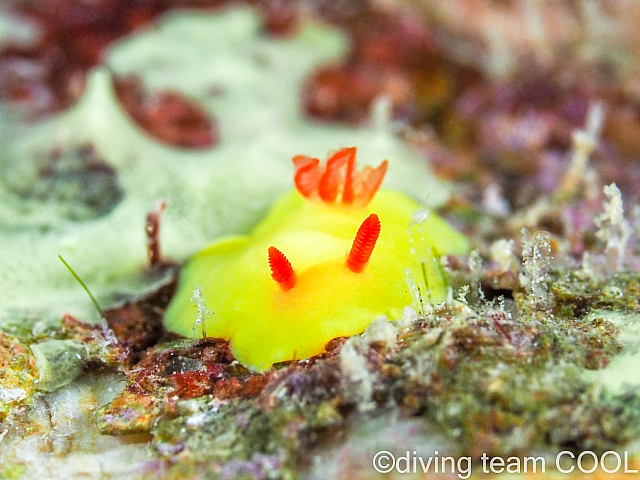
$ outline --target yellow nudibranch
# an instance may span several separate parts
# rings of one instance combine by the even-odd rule
[[[229,340],[233,353],[240,363],[255,371],[264,371],[277,362],[307,358],[324,352],[325,345],[332,339],[362,333],[375,317],[385,315],[392,319],[399,318],[404,307],[413,303],[405,272],[408,268],[427,285],[429,301],[444,300],[448,286],[437,258],[438,254],[468,252],[468,241],[433,212],[420,224],[423,243],[430,247],[424,253],[431,258],[417,256],[408,233],[413,214],[420,206],[400,193],[383,189],[378,191],[388,167],[386,159],[377,169],[368,166],[357,172],[355,163],[356,147],[340,149],[329,157],[325,166],[318,159],[300,155],[293,158],[295,189],[285,194],[250,235],[229,237],[216,241],[193,257],[182,271],[178,291],[165,313],[164,324],[167,330],[189,337],[205,335]],[[192,298],[197,287],[209,312],[202,325],[196,328],[197,308]]]

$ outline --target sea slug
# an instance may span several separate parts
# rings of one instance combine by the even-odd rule
[[[217,241],[195,255],[182,270],[178,292],[165,313],[164,323],[167,330],[189,337],[204,335],[229,339],[233,353],[242,364],[256,371],[266,370],[277,362],[307,358],[322,353],[326,344],[332,339],[360,334],[375,317],[382,315],[397,319],[412,299],[405,272],[407,267],[429,287],[428,300],[443,301],[448,287],[437,259],[439,254],[463,253],[468,250],[467,240],[433,212],[420,225],[422,242],[430,247],[418,255],[407,231],[419,204],[400,193],[379,188],[388,167],[386,160],[376,168],[368,166],[360,171],[356,170],[356,148],[350,147],[332,153],[324,166],[318,159],[300,155],[293,158],[295,189],[285,194],[250,235],[229,237]]]

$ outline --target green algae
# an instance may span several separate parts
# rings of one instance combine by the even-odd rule
[[[22,478],[26,470],[25,467],[18,465],[14,465],[8,464],[10,465],[0,465],[0,480],[16,480]]]
[[[536,448],[552,450],[563,448],[602,451],[623,446],[639,435],[640,388],[606,388],[616,382],[602,380],[609,371],[617,371],[619,360],[627,356],[620,373],[624,376],[637,351],[638,335],[629,330],[629,314],[637,309],[635,295],[640,275],[628,272],[605,280],[567,275],[551,281],[550,309],[545,312],[531,311],[522,295],[516,295],[516,302],[507,311],[482,305],[461,315],[460,310],[446,309],[428,321],[426,328],[438,330],[437,341],[426,341],[422,333],[414,332],[405,341],[405,346],[391,362],[403,374],[395,373],[393,392],[397,401],[410,407],[438,425],[452,438],[458,441],[464,454],[489,453],[495,455],[524,454]],[[631,357],[624,353],[631,348]]]
[[[314,440],[316,434],[324,429],[342,424],[342,417],[330,402],[315,402],[302,407],[285,400],[279,407],[266,409],[254,401],[237,399],[222,403],[203,398],[181,402],[177,418],[160,418],[153,430],[154,437],[153,448],[161,456],[171,458],[179,454],[185,461],[171,469],[176,478],[189,472],[210,473],[233,472],[233,478],[254,478],[249,474],[258,472],[268,478],[295,478],[296,465],[300,456]]]
[[[52,323],[42,322],[35,317],[23,317],[21,321],[3,323],[0,332],[0,422],[19,406],[30,404],[36,391],[53,391],[69,383],[81,373],[84,366],[90,359],[89,352],[91,351],[93,360],[97,360],[101,354],[105,353],[104,345],[89,344],[87,337],[76,332],[75,339],[69,331],[62,328],[59,322]],[[83,341],[79,341],[78,337],[83,337]],[[57,336],[61,339],[51,339]]]
[[[113,401],[108,404],[101,407],[96,413],[96,426],[99,432],[104,435],[122,436],[143,433],[147,433],[151,430],[153,423],[163,410],[156,398],[150,395],[143,396],[130,393],[125,391],[120,393]]]
[[[12,412],[21,412],[18,407],[32,405],[34,396],[38,393],[51,393],[66,386],[83,373],[88,364],[122,367],[125,354],[123,347],[115,343],[101,326],[82,323],[71,317],[65,316],[62,321],[50,322],[40,320],[36,317],[23,317],[21,322],[5,322],[0,330],[0,421],[5,420]]]
[[[458,442],[463,453],[469,455],[522,455],[536,448],[554,449],[569,445],[573,448],[601,450],[625,444],[640,431],[620,414],[619,405],[626,405],[625,413],[640,420],[640,414],[637,410],[640,392],[635,392],[623,402],[619,397],[599,396],[597,387],[583,379],[582,372],[589,360],[564,344],[586,333],[577,329],[567,334],[567,325],[539,326],[533,329],[524,321],[504,327],[515,343],[508,342],[487,319],[480,318],[457,325],[439,326],[442,330],[440,342],[425,348],[419,341],[405,348],[391,361],[404,372],[395,379],[393,389],[396,399],[440,426],[447,435]],[[564,329],[564,337],[555,333]]]
[[[637,374],[637,370],[640,359],[640,316],[637,312],[600,310],[594,310],[585,317],[584,321],[599,324],[605,323],[615,326],[620,332],[617,337],[623,346],[621,352],[617,355],[601,370],[586,372],[584,377],[612,394],[620,394],[639,389],[640,381]]]
[[[84,365],[86,364],[88,357],[88,352],[87,347],[83,343],[72,340],[49,340],[37,343],[31,345],[31,350],[35,358],[36,366],[39,376],[36,388],[41,391],[50,392],[67,385],[82,373]]]
[[[557,300],[558,306],[562,311],[562,315],[579,317],[584,316],[594,309],[605,309],[611,311],[631,311],[640,312],[640,274],[636,272],[620,272],[612,275],[605,279],[594,277],[586,277],[577,273],[571,273],[560,278],[551,286],[551,290]]]
[[[28,403],[34,393],[37,379],[37,372],[34,359],[29,353],[28,347],[17,339],[0,333],[0,422],[6,419],[14,409],[21,405]]]

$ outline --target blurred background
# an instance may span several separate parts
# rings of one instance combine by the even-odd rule
[[[510,209],[524,206],[541,193],[553,191],[566,164],[566,155],[571,146],[573,129],[583,127],[590,103],[602,102],[606,109],[601,140],[592,157],[605,184],[614,181],[629,195],[637,196],[640,171],[637,160],[640,153],[638,107],[640,99],[639,68],[640,35],[636,27],[640,18],[640,4],[631,0],[590,1],[492,0],[348,0],[328,1],[282,0],[248,1],[260,14],[265,35],[282,39],[295,35],[301,23],[312,17],[337,26],[350,39],[349,51],[342,60],[315,69],[306,79],[299,104],[306,117],[323,122],[361,124],[367,121],[373,100],[384,95],[391,100],[393,119],[409,127],[399,132],[423,151],[438,174],[459,181],[470,181],[464,194],[470,202],[480,200],[488,185],[498,184]],[[162,14],[172,9],[193,8],[208,11],[223,8],[232,3],[220,0],[15,0],[4,3],[0,39],[0,101],[34,120],[66,110],[83,95],[87,71],[102,61],[105,50],[117,39],[154,24]],[[176,92],[146,91],[140,77],[115,78],[119,100],[130,115],[150,135],[168,144],[195,149],[208,148],[218,140],[214,121],[193,101]]]

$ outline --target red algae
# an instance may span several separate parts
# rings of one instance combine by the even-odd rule
[[[175,91],[169,90],[162,90],[154,92],[146,92],[139,78],[132,76],[115,80],[116,93],[123,107],[138,126],[158,141],[176,147],[202,149],[214,146],[218,139],[218,132],[214,119],[201,107],[194,101]]]

